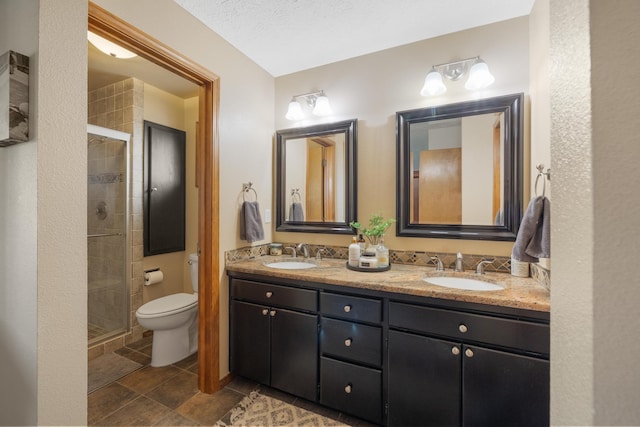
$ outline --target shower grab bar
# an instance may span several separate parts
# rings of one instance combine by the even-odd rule
[[[105,233],[101,234],[95,234],[87,235],[88,238],[100,237],[119,236],[123,236],[123,233]]]

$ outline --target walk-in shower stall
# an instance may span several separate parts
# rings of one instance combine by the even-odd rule
[[[130,308],[129,240],[128,236],[129,224],[129,134],[88,124],[88,194],[87,198],[88,292],[88,334],[89,346],[128,332],[130,327]]]

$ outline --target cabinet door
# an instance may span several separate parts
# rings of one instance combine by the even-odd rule
[[[233,300],[231,308],[231,338],[230,360],[231,370],[240,375],[263,384],[269,384],[270,364],[269,319],[269,311],[267,307]]]
[[[311,401],[317,400],[318,329],[318,316],[282,309],[270,309],[271,327],[271,386]]]
[[[388,361],[388,425],[397,426],[460,425],[461,375],[461,364],[460,345],[452,342],[405,333],[391,330],[389,334]]]
[[[144,225],[144,256],[181,251],[185,250],[185,197],[186,187],[185,180],[186,132],[147,121],[144,121],[144,213],[143,217]]]
[[[464,346],[463,367],[463,426],[543,426],[549,424],[549,361],[473,346]]]

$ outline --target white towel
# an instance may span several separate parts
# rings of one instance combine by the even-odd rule
[[[289,211],[289,221],[296,222],[300,222],[304,221],[304,214],[302,206],[302,204],[298,202],[295,202],[291,204]]]
[[[240,213],[240,239],[246,240],[250,243],[264,239],[264,232],[261,218],[259,205],[257,201],[251,202],[245,201],[242,205]]]
[[[521,222],[513,249],[512,254],[515,260],[526,262],[537,262],[541,258],[550,258],[550,202],[545,196],[538,196],[531,200]]]

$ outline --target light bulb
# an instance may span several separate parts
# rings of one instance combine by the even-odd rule
[[[329,103],[328,97],[322,93],[315,99],[315,106],[313,110],[313,114],[319,116],[326,116],[332,114],[332,110]]]
[[[285,117],[289,120],[301,120],[304,116],[300,103],[295,100],[295,98],[294,97],[289,104],[287,112]]]
[[[465,88],[469,90],[477,90],[485,88],[492,84],[495,80],[494,76],[490,73],[487,65],[483,60],[478,60],[471,68],[469,73],[469,77],[465,84]]]
[[[434,67],[426,76],[424,85],[420,93],[423,96],[436,96],[445,93],[447,89],[442,80],[441,75]]]
[[[127,59],[132,58],[137,56],[136,54],[98,35],[88,31],[88,40],[97,48],[104,53],[115,58],[122,59]]]

